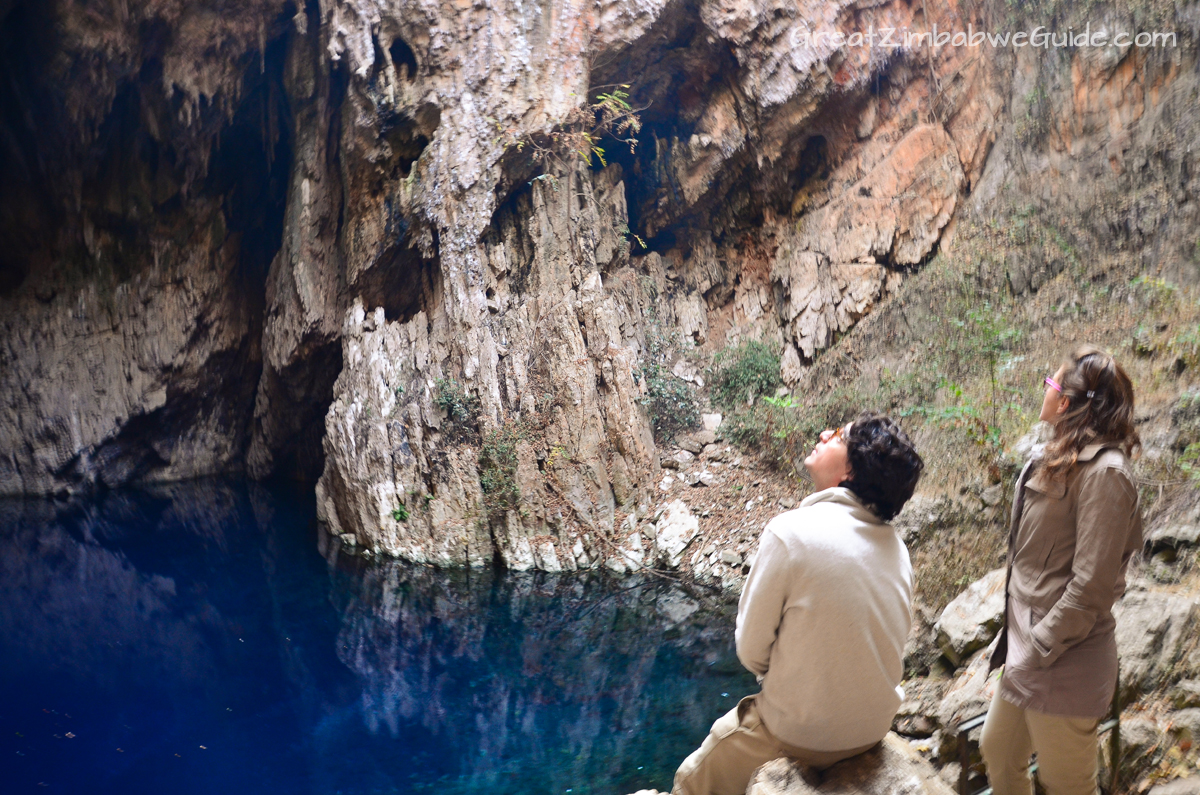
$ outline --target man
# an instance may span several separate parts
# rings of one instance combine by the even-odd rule
[[[819,769],[870,749],[886,735],[902,699],[903,651],[911,620],[912,570],[906,547],[888,523],[912,495],[924,464],[908,438],[890,417],[866,412],[846,427],[825,431],[804,463],[817,490],[796,509],[775,517],[765,528],[740,600],[736,624],[736,652],[746,668],[758,675],[762,692],[748,696],[713,725],[704,743],[678,768],[672,792],[676,795],[742,795],[755,769],[783,755]]]

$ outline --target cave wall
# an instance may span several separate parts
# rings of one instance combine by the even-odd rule
[[[334,532],[381,551],[424,562],[473,565],[495,558],[511,568],[571,569],[601,564],[649,512],[658,480],[657,456],[642,400],[646,387],[641,367],[652,326],[675,331],[709,353],[745,337],[766,338],[786,352],[784,375],[794,383],[806,365],[928,258],[983,163],[1003,101],[1004,67],[947,47],[933,55],[824,49],[801,54],[791,43],[800,26],[842,32],[919,24],[907,3],[794,5],[679,3],[632,8],[615,28],[569,4],[530,22],[503,5],[431,19],[399,29],[418,57],[416,100],[437,105],[440,122],[408,185],[386,180],[411,210],[418,248],[426,229],[436,243],[437,276],[414,317],[394,319],[365,301],[350,308],[342,333],[342,366],[326,424],[324,472],[318,486],[319,514]],[[607,166],[584,167],[573,155],[542,179],[513,155],[511,130],[533,135],[586,100],[588,86],[625,85],[645,124],[634,152],[611,143]],[[442,382],[460,383],[479,400],[479,421],[465,432],[438,401]],[[368,52],[365,37],[341,40],[353,71],[371,74],[371,54],[387,49],[386,37]],[[942,26],[966,24],[966,12],[953,3],[928,4]],[[534,46],[549,26],[569,24],[577,33]],[[496,27],[511,34],[506,51],[489,51]],[[450,31],[455,45],[445,52],[422,48]],[[385,31],[391,23],[362,11],[352,18]],[[520,64],[505,55],[528,51],[538,55]],[[364,124],[355,145],[370,151]],[[347,252],[346,269],[364,255]]]
[[[5,78],[0,89],[0,252],[0,493],[45,493],[142,480],[170,480],[229,470],[240,462],[260,363],[261,281],[278,238],[282,195],[276,184],[290,160],[277,83],[283,2],[230,3],[230,9],[166,2],[132,3],[101,10],[75,3],[9,3],[0,26]]]
[[[333,531],[382,552],[429,563],[568,569],[601,563],[648,512],[660,472],[644,398],[648,334],[677,333],[707,355],[746,338],[765,339],[782,352],[784,381],[807,389],[824,352],[876,310],[944,246],[965,213],[985,214],[1016,178],[1042,203],[1100,220],[1105,199],[1082,188],[1095,180],[1137,193],[1129,174],[1155,167],[1151,139],[1166,129],[1184,136],[1196,60],[1186,10],[1175,13],[1185,47],[1171,54],[985,51],[967,47],[803,45],[798,32],[1009,28],[1021,21],[1007,4],[751,0],[555,1],[478,6],[411,0],[183,4],[146,0],[101,12],[66,1],[0,7],[7,83],[0,87],[0,402],[0,493],[44,494],[229,471],[317,479],[319,515]],[[567,152],[534,163],[527,148],[613,86],[624,86],[643,123],[635,148],[606,139],[604,161]],[[1145,255],[1188,233],[1166,203],[1143,193],[1128,245]],[[1113,12],[1105,24],[1137,28],[1139,19]],[[447,405],[448,389],[472,408],[464,417]],[[1035,94],[1038,125],[1021,129]]]

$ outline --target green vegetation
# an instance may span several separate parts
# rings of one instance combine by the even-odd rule
[[[1179,430],[1174,443],[1174,448],[1178,455],[1175,463],[1178,469],[1190,483],[1200,486],[1200,393],[1193,391],[1185,391],[1178,399],[1171,412],[1172,425]]]
[[[764,461],[779,471],[790,473],[796,473],[805,454],[805,442],[816,435],[807,433],[802,429],[803,417],[799,406],[789,397],[779,399],[768,397],[752,406],[740,409],[732,416],[727,424],[727,436],[742,448],[757,452]]]
[[[401,502],[398,507],[392,511],[392,518],[398,522],[405,522],[409,517],[409,512],[406,506]]]
[[[756,340],[742,342],[738,347],[728,348],[717,354],[709,370],[714,400],[723,407],[730,409],[752,402],[759,396],[772,394],[782,383],[780,379],[780,357],[765,344]]]
[[[547,179],[557,188],[555,173],[562,174],[569,170],[568,159],[575,156],[591,167],[594,161],[603,166],[607,165],[607,153],[601,144],[605,138],[610,138],[634,151],[637,144],[637,135],[641,129],[640,110],[631,105],[628,92],[629,84],[593,87],[600,90],[593,101],[569,112],[551,132],[518,135],[514,127],[505,128],[497,119],[491,119],[498,133],[495,142],[520,153],[528,152],[533,163],[546,170],[534,180]]]
[[[1025,115],[1016,114],[1014,129],[1015,135],[1020,142],[1027,145],[1035,143],[1048,132],[1050,124],[1050,104],[1047,100],[1047,95],[1040,85],[1025,96]]]
[[[434,403],[445,412],[449,425],[447,435],[453,438],[464,438],[473,435],[477,428],[481,406],[478,396],[469,393],[463,385],[453,379],[439,378],[435,385]]]
[[[1130,285],[1134,292],[1136,298],[1153,309],[1166,309],[1177,299],[1178,287],[1163,279],[1142,274],[1132,279]]]
[[[626,221],[622,220],[614,225],[614,229],[619,241],[619,247],[623,256],[629,253],[631,246],[631,240],[636,242],[642,250],[648,249],[644,240],[636,234],[632,233]]]
[[[487,432],[484,436],[479,455],[480,482],[485,510],[489,519],[498,520],[509,510],[517,509],[519,505],[520,491],[516,477],[518,461],[518,445],[530,437],[530,428],[522,422],[509,420],[499,427]]]
[[[646,392],[640,402],[647,407],[656,441],[663,443],[679,432],[695,427],[699,421],[699,404],[694,390],[691,385],[676,377],[671,371],[671,365],[677,359],[681,344],[677,334],[664,332],[655,317],[651,316],[647,334],[647,348],[641,366],[641,373],[646,386]]]
[[[1194,442],[1186,447],[1178,460],[1178,465],[1182,472],[1184,472],[1192,483],[1200,486],[1200,443]]]
[[[439,378],[436,383],[435,400],[436,405],[447,413],[448,419],[455,422],[462,422],[472,420],[477,416],[480,410],[480,406],[478,397],[467,392],[463,385],[453,379]]]

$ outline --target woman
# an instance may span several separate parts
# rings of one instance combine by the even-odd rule
[[[1133,426],[1134,395],[1130,379],[1110,355],[1090,346],[1078,349],[1052,378],[1047,378],[1040,419],[1054,425],[1054,436],[1041,456],[1035,456],[1018,477],[1010,529],[1005,629],[992,660],[992,667],[1005,666],[982,731],[981,748],[995,795],[1033,792],[1027,771],[1031,753],[1038,753],[1038,777],[1049,795],[1096,795],[1097,724],[1109,709],[1117,679],[1117,656],[1111,605],[1124,591],[1128,561],[1143,543],[1139,499],[1129,455],[1140,442]]]

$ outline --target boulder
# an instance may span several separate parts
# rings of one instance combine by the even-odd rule
[[[905,676],[910,678],[927,674],[940,660],[942,655],[937,643],[937,634],[934,628],[937,615],[917,598],[912,605],[913,621],[904,650],[904,658]]]
[[[962,721],[987,711],[994,691],[994,682],[989,675],[988,667],[990,651],[990,647],[977,653],[965,669],[948,689],[937,710],[937,716],[941,725],[953,732]]]
[[[1178,682],[1170,691],[1169,696],[1173,706],[1177,709],[1182,709],[1194,707],[1200,707],[1200,680],[1191,679]]]
[[[1165,548],[1176,549],[1200,545],[1200,524],[1194,523],[1163,523],[1151,528],[1146,535],[1145,544],[1151,551],[1157,551]]]
[[[1004,497],[1004,484],[997,483],[982,491],[980,498],[984,505],[988,507],[993,507],[999,505]]]
[[[702,430],[692,433],[678,435],[675,440],[677,445],[681,448],[697,455],[701,453],[706,445],[713,444],[717,441],[714,431]]]
[[[1000,627],[1005,604],[1004,593],[1006,570],[1002,568],[992,571],[974,583],[947,605],[935,625],[939,646],[947,658],[957,666],[973,652],[986,645],[995,637]]]
[[[920,538],[925,530],[935,527],[943,521],[947,500],[917,494],[907,501],[900,512],[891,522],[906,544],[912,544]]]
[[[880,744],[870,751],[839,763],[819,774],[786,758],[774,760],[760,767],[752,777],[746,791],[749,795],[953,795],[954,790],[939,778],[934,768],[903,739],[894,733],[889,733]]]
[[[1045,446],[1053,437],[1053,426],[1043,421],[1039,421],[1032,426],[1030,431],[1019,439],[1007,453],[1009,458],[1022,465]]]
[[[893,730],[904,736],[920,738],[930,737],[938,728],[938,709],[951,682],[946,679],[935,679],[924,677],[918,677],[904,683],[905,698],[898,710],[893,722]]]
[[[1188,776],[1190,777],[1177,779],[1165,784],[1160,784],[1149,790],[1148,795],[1200,795],[1200,776]]]
[[[741,565],[743,559],[741,554],[733,550],[723,550],[720,554],[720,561],[731,566],[736,566]]]
[[[1135,769],[1142,758],[1163,741],[1163,733],[1155,720],[1147,717],[1136,717],[1128,718],[1122,717],[1120,728],[1120,765],[1123,771],[1129,771]]]
[[[628,538],[624,546],[618,549],[616,554],[606,560],[605,566],[616,574],[624,574],[629,571],[640,569],[643,565],[644,555],[641,535],[635,530]]]
[[[1194,744],[1200,740],[1200,708],[1188,708],[1171,713],[1167,718],[1171,733],[1181,739],[1189,740]]]
[[[1197,624],[1200,619],[1200,598],[1162,592],[1135,591],[1127,593],[1114,607],[1113,611],[1117,621],[1116,636],[1120,666],[1122,702],[1127,703],[1138,695],[1162,684],[1180,660],[1185,660],[1184,668],[1195,664]],[[1184,659],[1189,655],[1193,656],[1191,662]]]
[[[667,506],[665,513],[658,521],[655,532],[656,559],[668,568],[677,568],[680,564],[684,550],[697,534],[699,527],[698,519],[693,515],[682,500],[675,500]]]
[[[716,433],[724,419],[720,413],[706,413],[701,415],[701,419],[704,430]]]

